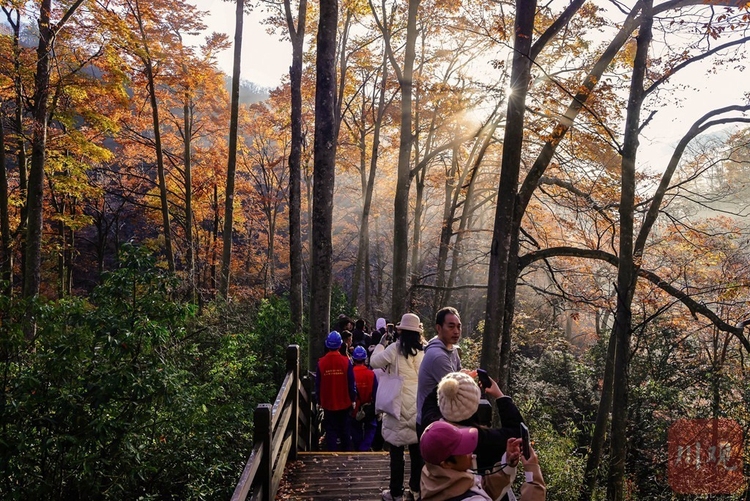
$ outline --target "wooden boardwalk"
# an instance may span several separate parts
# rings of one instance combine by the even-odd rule
[[[344,501],[350,500],[381,501],[380,491],[388,488],[389,476],[389,457],[387,452],[299,452],[297,461],[288,461],[285,471],[275,500],[307,501],[311,500]],[[405,456],[405,485],[409,482],[409,457],[407,452]]]

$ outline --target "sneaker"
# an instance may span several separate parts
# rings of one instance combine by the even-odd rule
[[[419,501],[421,500],[420,493],[419,491],[413,491],[409,489],[408,489],[404,491],[404,501]]]
[[[395,496],[397,497],[392,496],[390,491],[391,490],[387,489],[383,491],[382,492],[381,496],[383,501],[403,501],[403,496]]]

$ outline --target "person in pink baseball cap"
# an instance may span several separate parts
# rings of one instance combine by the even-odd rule
[[[475,457],[473,453],[476,448],[479,437],[478,429],[471,427],[459,427],[445,421],[435,421],[426,428],[420,440],[420,451],[425,464],[422,471],[420,492],[422,501],[444,501],[454,499],[460,499],[468,501],[489,501],[500,498],[507,493],[511,494],[509,488],[516,475],[516,467],[521,457],[521,439],[513,438],[508,439],[506,451],[501,462],[497,463],[490,474],[484,475],[475,474]],[[528,484],[521,488],[521,500],[526,501],[541,501],[545,499],[546,489],[536,455],[532,452],[529,460],[523,459]]]

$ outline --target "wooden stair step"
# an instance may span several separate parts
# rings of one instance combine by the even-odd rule
[[[311,500],[345,501],[349,500],[380,501],[382,490],[388,488],[390,475],[389,456],[387,452],[299,452],[296,461],[288,461],[276,498],[278,500],[304,501]],[[405,482],[408,482],[410,466],[408,452],[405,456]]]

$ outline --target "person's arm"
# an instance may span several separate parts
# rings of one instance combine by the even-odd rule
[[[372,368],[383,368],[394,362],[397,348],[398,349],[395,342],[386,348],[383,344],[378,344],[375,348],[370,359],[370,364]]]
[[[373,382],[372,395],[371,400],[374,407],[376,404],[376,399],[378,387],[378,379],[376,375],[374,378],[373,376]]]
[[[494,464],[493,473],[483,476],[483,487],[493,499],[498,499],[503,495],[505,490],[511,486],[517,474],[517,465],[521,455],[520,451],[521,443],[520,439],[511,438],[506,441],[505,448],[505,452],[502,456],[501,460]]]
[[[520,439],[520,426],[512,427],[491,428],[480,426],[478,428],[478,443],[475,452],[477,456],[477,460],[479,468],[488,468],[500,461],[506,450],[506,446],[509,439]]]
[[[517,407],[510,397],[504,394],[494,380],[490,378],[492,385],[484,390],[486,395],[495,399],[497,409],[501,424],[501,426],[510,428],[517,427],[524,421]]]
[[[353,365],[351,361],[349,361],[347,374],[350,400],[351,400],[352,404],[355,404],[357,399],[357,393],[354,375],[353,369]]]
[[[524,467],[525,477],[525,482],[521,485],[520,494],[521,501],[544,501],[546,498],[546,485],[538,462],[538,458],[532,446],[530,446],[531,455],[528,460],[521,455],[521,460]]]
[[[425,397],[421,411],[421,424],[424,429],[430,424],[443,418],[438,404],[437,395],[437,386]]]
[[[522,415],[510,396],[504,395],[501,397],[496,399],[496,405],[498,412],[498,414],[502,427],[512,429],[518,430],[520,426],[520,423],[525,422]],[[519,434],[515,434],[512,436],[520,437],[520,430]]]
[[[320,389],[321,371],[320,366],[318,361],[316,368],[315,383],[315,403],[320,403]]]

